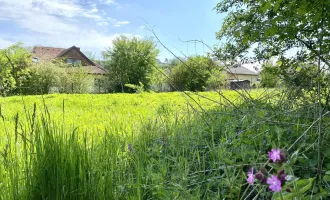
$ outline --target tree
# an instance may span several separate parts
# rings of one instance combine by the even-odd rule
[[[203,56],[196,56],[190,57],[183,63],[175,60],[170,63],[171,66],[172,64],[175,66],[170,68],[169,83],[174,91],[178,89],[181,90],[200,91],[204,91],[206,89],[208,81],[212,74],[212,71],[217,68],[217,65],[211,58]]]
[[[225,60],[242,60],[245,53],[249,51],[252,46],[255,52],[254,59],[268,59],[273,56],[277,56],[284,60],[284,56],[289,50],[299,62],[304,62],[312,60],[319,59],[329,67],[330,33],[329,29],[330,25],[330,1],[322,0],[257,0],[253,1],[249,0],[224,0],[216,5],[216,10],[221,13],[229,13],[225,19],[222,28],[217,34],[217,38],[226,41],[222,48],[218,49],[218,56]]]
[[[7,48],[0,51],[0,93],[3,95],[17,94],[20,92],[22,84],[27,75],[27,68],[31,66],[32,62],[31,55],[22,45],[20,42],[16,44],[11,46]]]
[[[261,76],[261,85],[262,87],[271,88],[275,88],[278,83],[280,78],[278,74],[277,67],[272,65],[270,62],[266,62],[262,65],[262,69],[260,74]]]
[[[113,45],[114,47],[106,50],[103,54],[107,60],[106,67],[108,70],[109,80],[110,78],[113,85],[110,85],[110,89],[112,87],[114,91],[119,92],[135,92],[130,88],[125,86],[125,84],[140,85],[141,82],[146,90],[150,89],[151,83],[151,77],[153,70],[157,65],[157,56],[159,51],[156,47],[155,43],[151,40],[147,39],[140,39],[136,37],[129,37],[122,35],[114,40]]]
[[[210,71],[211,75],[207,81],[207,89],[210,90],[219,90],[224,87],[225,87],[227,81],[226,80],[226,76],[224,72],[223,74],[223,68],[215,68]]]
[[[217,38],[223,40],[224,44],[216,49],[216,56],[221,60],[227,63],[244,62],[245,60],[262,61],[268,60],[273,57],[277,57],[279,63],[277,72],[279,77],[287,79],[294,76],[288,74],[293,71],[298,72],[302,63],[309,65],[317,65],[319,69],[315,71],[314,77],[321,81],[322,73],[330,67],[330,56],[329,52],[330,48],[330,1],[322,0],[257,0],[253,1],[247,0],[224,0],[216,5],[216,10],[220,13],[228,13],[221,29],[217,34]],[[309,87],[312,85],[303,83],[300,85],[305,87],[297,87],[298,90],[304,89],[305,91],[317,93],[323,93],[321,87]],[[249,53],[253,50],[254,54]]]

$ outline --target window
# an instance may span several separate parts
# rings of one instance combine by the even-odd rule
[[[258,76],[257,81],[261,81],[261,80]]]
[[[38,58],[37,57],[33,57],[32,60],[35,64],[36,63],[38,62]]]
[[[73,65],[74,60],[72,59],[67,59],[67,64]]]
[[[78,59],[74,61],[74,65],[77,66],[79,66],[81,64],[81,60]]]

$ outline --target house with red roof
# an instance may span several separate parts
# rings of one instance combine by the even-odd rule
[[[46,47],[42,46],[37,46],[33,48],[32,52],[32,56],[33,62],[48,61],[54,60],[56,59],[61,60],[65,62],[73,67],[77,67],[80,66],[85,69],[88,74],[97,75],[104,75],[107,73],[106,72],[103,68],[96,64],[91,60],[83,53],[81,51],[79,47],[73,46],[67,49],[63,48]]]

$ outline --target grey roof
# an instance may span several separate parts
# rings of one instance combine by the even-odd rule
[[[240,65],[238,66],[231,67],[226,69],[227,72],[233,74],[248,75],[256,75],[257,77],[258,73],[251,70],[247,68]]]

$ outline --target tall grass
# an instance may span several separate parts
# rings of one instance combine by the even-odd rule
[[[265,153],[272,147],[289,147],[314,120],[316,107],[312,105],[301,108],[286,110],[286,106],[282,107],[264,100],[255,99],[248,102],[237,100],[236,108],[225,106],[213,107],[205,112],[187,107],[184,115],[169,104],[160,104],[156,110],[157,114],[148,118],[134,118],[134,122],[130,124],[128,119],[120,123],[108,121],[101,130],[80,128],[68,123],[67,116],[71,114],[64,107],[61,119],[48,111],[53,108],[32,106],[31,113],[28,108],[22,117],[20,113],[9,119],[4,116],[2,122],[4,135],[1,140],[0,173],[0,200],[15,199],[168,199],[243,199],[249,194],[257,195],[258,191],[254,191],[246,182],[246,173],[251,166],[262,166],[265,159]],[[316,171],[312,170],[316,165],[313,160],[316,154],[310,149],[317,138],[317,128],[312,128],[292,150],[300,149],[304,154],[297,159],[301,163],[294,171],[301,176],[314,176]],[[270,199],[266,194],[261,194],[259,199]],[[148,101],[147,95],[144,101]]]

